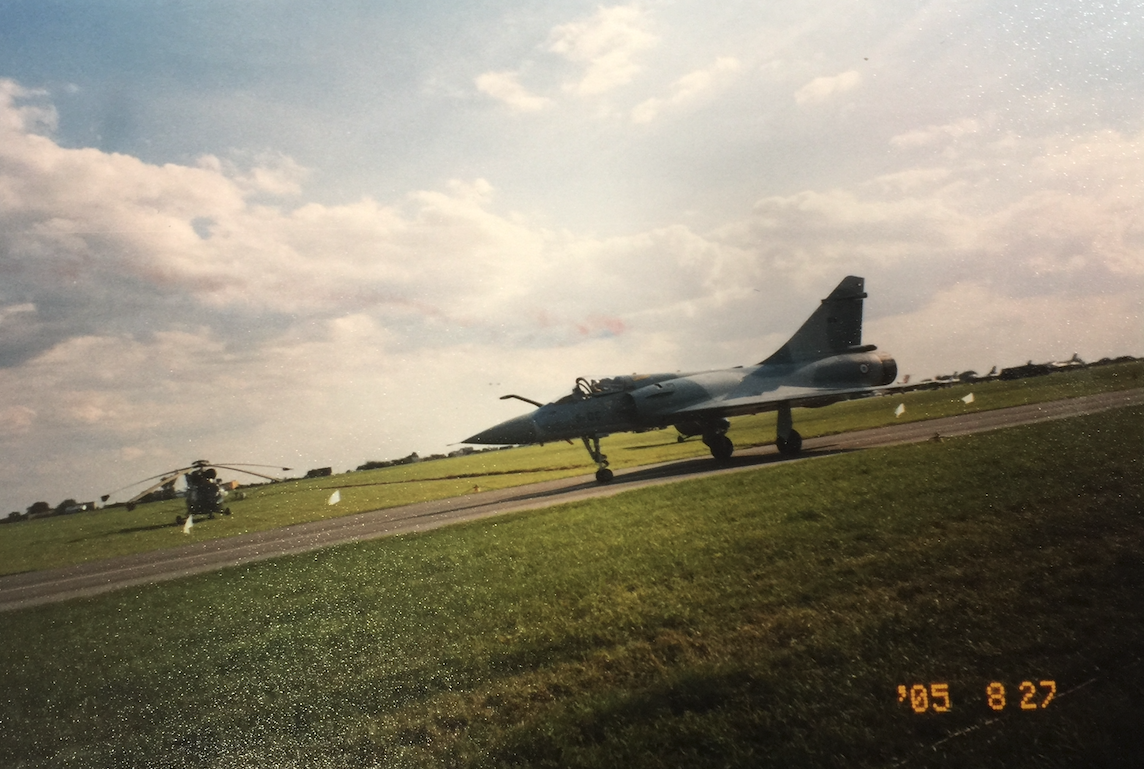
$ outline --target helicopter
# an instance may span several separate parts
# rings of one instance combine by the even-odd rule
[[[189,466],[176,469],[125,486],[117,491],[148,481],[159,480],[137,494],[125,503],[127,510],[133,510],[139,502],[150,494],[162,488],[172,489],[180,474],[184,474],[186,485],[185,497],[187,516],[176,516],[175,523],[181,525],[197,516],[213,519],[217,514],[230,515],[232,510],[224,505],[225,493],[218,477],[218,469],[230,470],[274,481],[282,479],[232,465],[237,464],[247,467],[277,467],[270,465],[260,465],[248,463],[219,464],[200,459],[195,461]],[[101,496],[101,501],[106,503],[111,494]],[[282,467],[282,471],[288,471],[292,468]]]

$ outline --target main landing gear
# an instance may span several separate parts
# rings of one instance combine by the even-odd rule
[[[602,484],[611,482],[614,477],[614,473],[608,467],[608,461],[606,456],[600,449],[600,440],[599,436],[582,436],[582,440],[593,461],[597,463],[598,468],[596,474],[596,480]]]
[[[728,462],[734,451],[734,445],[726,434],[731,424],[725,419],[718,419],[714,421],[708,420],[684,422],[676,424],[679,434],[677,440],[681,441],[691,436],[701,435],[704,443],[709,449],[713,458],[718,462]],[[792,456],[799,454],[802,448],[802,437],[794,428],[790,404],[781,404],[777,410],[777,420],[775,445],[781,455]],[[600,449],[600,435],[586,435],[581,437],[585,447],[592,459],[597,464],[596,479],[601,484],[610,483],[615,476],[609,468],[607,457]]]
[[[777,424],[776,447],[780,454],[788,456],[793,456],[799,453],[802,447],[802,437],[793,427],[793,422],[790,404],[785,404],[777,410]]]
[[[714,459],[720,462],[724,462],[730,459],[734,450],[733,442],[725,435],[731,424],[725,419],[721,419],[706,426],[701,434],[703,442],[709,449]]]

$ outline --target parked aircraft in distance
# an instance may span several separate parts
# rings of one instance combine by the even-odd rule
[[[727,418],[767,411],[778,411],[776,444],[780,452],[793,455],[801,451],[802,437],[793,428],[792,407],[817,407],[869,395],[878,387],[893,383],[898,373],[894,358],[861,341],[865,278],[852,276],[844,278],[784,346],[757,365],[702,372],[622,376],[597,380],[577,379],[572,393],[548,405],[517,395],[504,395],[538,406],[535,411],[503,422],[461,442],[471,444],[522,445],[580,438],[597,466],[596,479],[603,484],[614,479],[606,456],[600,451],[600,439],[611,433],[652,430],[674,425],[683,436],[700,435],[716,460],[726,461],[735,448],[726,434],[730,426]]]

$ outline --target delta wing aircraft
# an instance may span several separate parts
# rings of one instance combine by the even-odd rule
[[[462,441],[467,444],[522,445],[580,438],[597,466],[596,480],[604,484],[614,479],[605,454],[600,451],[600,439],[611,433],[676,427],[683,436],[700,435],[716,460],[727,461],[735,448],[726,434],[730,426],[727,418],[767,411],[778,411],[776,445],[781,453],[792,455],[801,451],[802,438],[793,427],[792,407],[818,407],[869,395],[878,387],[893,383],[898,371],[893,357],[861,342],[865,278],[852,276],[844,278],[784,346],[757,365],[702,372],[622,376],[590,381],[580,377],[571,393],[548,405],[517,395],[505,395],[539,407],[534,411],[499,424]]]

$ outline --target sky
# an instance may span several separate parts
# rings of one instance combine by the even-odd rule
[[[507,392],[547,401],[569,392],[576,377],[716,368],[757,362],[775,350],[846,274],[866,277],[865,341],[891,353],[913,378],[1056,359],[1144,354],[1144,1],[905,0],[768,3],[647,0],[628,4],[331,0],[325,3],[0,0],[0,517],[41,501],[87,500],[197,459],[345,470],[369,461],[448,451],[461,439],[523,411]]]

